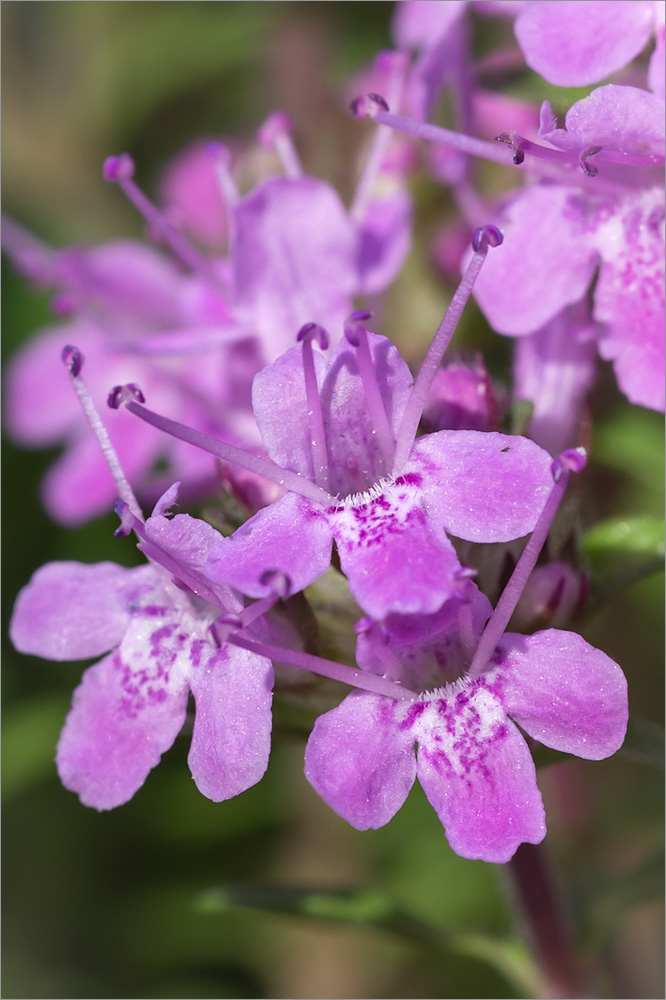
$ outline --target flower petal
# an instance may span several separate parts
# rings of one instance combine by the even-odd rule
[[[357,829],[378,828],[387,823],[403,804],[414,781],[416,770],[413,735],[396,724],[396,702],[362,692],[355,692],[345,698],[341,705],[318,718],[306,747],[305,764],[306,777],[328,805]]]
[[[340,335],[344,318],[350,310],[350,297],[356,289],[356,235],[345,209],[333,188],[321,181],[304,178],[272,178],[259,185],[234,206],[233,269],[239,319],[244,319],[257,330],[267,358],[271,361],[292,345],[301,325],[315,321],[327,328],[332,336]]]
[[[593,277],[598,255],[588,239],[589,221],[573,202],[574,196],[566,188],[548,185],[531,187],[521,192],[507,207],[507,222],[502,224],[504,240],[501,250],[488,256],[475,284],[474,294],[491,325],[500,333],[519,336],[538,330],[567,306],[579,301],[585,293]]]
[[[289,349],[270,365],[262,369],[254,378],[252,385],[252,404],[263,442],[270,457],[276,464],[314,480],[314,472],[311,441],[312,435],[305,385],[305,379],[302,350],[300,346]],[[326,361],[318,351],[313,351],[314,365],[318,384],[320,388],[326,372]]]
[[[188,688],[182,676],[174,676],[167,681],[133,668],[117,651],[84,672],[81,684],[74,693],[73,704],[59,741],[56,758],[60,776],[64,786],[78,794],[83,804],[99,809],[111,809],[129,800],[144,782],[149,772],[159,761],[163,753],[170,747],[185,721]]]
[[[564,86],[582,86],[599,81],[610,74],[621,69],[637,55],[647,43],[653,28],[653,3],[635,0],[610,2],[599,0],[540,0],[524,4],[515,22],[515,33],[528,65],[551,83]]]
[[[156,584],[155,570],[150,566],[128,569],[109,562],[90,565],[73,562],[54,562],[42,566],[18,595],[10,624],[10,636],[16,648],[22,652],[58,661],[76,660],[100,655],[120,643],[130,623],[132,605],[139,601],[148,599]]]
[[[588,759],[602,759],[616,752],[623,743],[628,719],[627,683],[620,667],[603,652],[593,647],[575,633],[552,629],[527,636],[505,634],[500,644],[505,709],[529,735],[549,747]]]
[[[518,436],[470,431],[440,431],[417,440],[405,470],[418,470],[423,478],[423,502],[432,521],[436,520],[453,535],[474,542],[499,542],[521,537],[532,531],[552,488],[551,456],[532,441]]]
[[[453,592],[453,576],[460,565],[453,546],[440,524],[429,518],[426,503],[418,487],[410,483],[408,476],[401,476],[378,497],[357,505],[348,504],[328,515],[338,547],[341,567],[348,578],[351,592],[362,608],[375,619],[383,619],[389,612],[429,614],[437,611]]]
[[[539,843],[546,833],[543,805],[536,781],[535,768],[525,741],[513,725],[507,719],[499,698],[482,685],[460,690],[457,694],[424,705],[422,714],[411,729],[418,739],[417,769],[418,777],[428,799],[440,818],[452,849],[462,857],[500,863],[508,861],[522,842]]]
[[[190,686],[195,698],[196,712],[192,741],[188,762],[199,791],[214,801],[223,801],[240,793],[258,782],[265,773],[268,763],[270,747],[273,670],[269,660],[231,645],[215,651],[203,641],[196,640],[192,645],[192,670],[190,676]]]
[[[267,569],[276,569],[286,574],[290,579],[292,592],[301,590],[327,569],[330,563],[332,542],[331,532],[323,511],[305,499],[294,494],[287,494],[281,499],[261,510],[229,537],[220,539],[210,555],[205,568],[206,574],[213,580],[233,586],[252,597],[262,597],[269,593],[269,589],[260,583],[261,576]]]

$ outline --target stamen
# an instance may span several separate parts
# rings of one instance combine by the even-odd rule
[[[361,619],[354,631],[364,633],[375,654],[385,668],[388,676],[392,678],[399,679],[404,673],[404,667],[398,656],[388,644],[388,637],[385,631],[379,623],[373,622],[368,619]]]
[[[377,374],[370,350],[367,328],[364,321],[370,319],[373,314],[363,311],[354,311],[345,322],[345,336],[349,343],[357,349],[358,364],[367,404],[368,413],[384,460],[386,472],[391,469],[395,448],[394,436],[389,423],[377,378]]]
[[[312,341],[316,339],[323,351],[328,347],[328,335],[324,328],[313,322],[303,325],[297,336],[297,341],[302,342],[303,348],[302,353],[306,395],[311,434],[310,438],[315,484],[328,491],[330,485],[329,466],[323,415],[316,375]]]
[[[584,150],[579,155],[579,163],[585,175],[591,177],[595,177],[598,173],[598,169],[587,161],[601,151],[602,147],[600,146],[591,146]]]
[[[231,154],[229,148],[223,143],[216,140],[207,144],[206,151],[213,160],[220,193],[227,209],[229,223],[233,218],[232,210],[239,198],[239,193],[231,173]]]
[[[355,669],[343,664],[300,651],[279,647],[248,638],[241,633],[235,633],[229,636],[228,642],[275,661],[288,663],[294,666],[343,683],[352,687],[388,697],[397,701],[414,701],[417,697],[416,693],[385,677]]]
[[[491,224],[475,230],[472,239],[473,255],[429,348],[415,382],[404,412],[397,437],[393,469],[393,474],[398,475],[407,461],[415,440],[418,427],[434,379],[463,310],[471,294],[489,247],[498,247],[504,240],[499,229]]]
[[[382,112],[389,113],[389,106],[386,101],[381,95],[374,93],[370,93],[354,99],[350,105],[350,109],[354,117],[359,119],[366,118],[371,118],[377,121],[377,116]]]
[[[370,117],[379,125],[385,125],[397,131],[497,163],[507,164],[506,157],[494,143],[389,112],[385,101],[377,95],[370,94],[355,99],[349,107],[356,118]],[[511,146],[514,165],[523,164],[523,169],[566,184],[580,184],[580,165],[577,155],[539,145],[513,132],[504,132],[495,140]],[[627,154],[606,150],[599,152],[599,160],[607,165],[603,178],[595,179],[595,190],[616,191],[618,181],[623,186],[628,179],[621,169],[624,165],[649,167],[664,164],[664,155],[654,153],[642,154]],[[525,158],[527,151],[531,156]]]
[[[247,453],[241,449],[156,413],[137,402],[135,393],[138,387],[131,385],[115,387],[109,395],[108,404],[113,408],[118,408],[122,402],[129,410],[144,421],[177,438],[192,444],[226,462],[231,462],[308,499],[315,504],[327,507],[336,504],[336,499],[323,489],[298,474],[283,469],[268,459]]]
[[[482,634],[469,670],[470,676],[477,676],[485,670],[509,622],[527,582],[534,568],[566,489],[571,472],[579,472],[585,467],[587,459],[585,448],[581,448],[564,451],[552,464],[551,468],[554,484],[534,529],[499,600],[491,617]]]
[[[291,580],[287,574],[277,569],[268,569],[262,573],[259,580],[260,584],[271,588],[271,593],[265,597],[256,601],[237,615],[240,628],[246,628],[267,612],[279,601],[288,596],[292,590]]]
[[[54,260],[56,256],[55,252],[44,243],[9,217],[3,214],[1,218],[2,244],[3,250],[8,253],[13,263],[27,278],[46,284],[54,283],[55,277]]]
[[[355,223],[360,223],[365,215],[372,190],[380,172],[391,135],[391,130],[380,126],[374,134],[350,208],[350,217]],[[380,69],[389,69],[388,102],[384,102],[388,111],[388,105],[399,106],[406,72],[409,62],[407,54],[403,52],[386,51],[379,54],[377,61]]]
[[[221,284],[209,260],[192,245],[153,204],[134,182],[133,178],[135,166],[131,157],[126,152],[119,155],[108,157],[103,165],[103,177],[110,182],[117,183],[126,196],[153,229],[171,248],[174,253],[188,269],[201,275],[215,287]]]
[[[258,136],[260,144],[268,148],[273,147],[281,160],[286,176],[292,178],[300,178],[303,174],[301,163],[290,133],[293,128],[293,121],[287,113],[279,110],[272,113],[258,130]]]
[[[69,345],[62,350],[61,358],[68,371],[72,385],[78,397],[85,415],[98,443],[117,489],[119,495],[139,521],[143,521],[143,514],[133,491],[122,468],[120,461],[109,437],[108,432],[96,408],[89,391],[81,375],[84,360],[84,356],[76,347]]]
[[[134,531],[140,540],[139,548],[147,557],[167,570],[184,589],[203,599],[214,607],[222,609],[225,603],[224,593],[219,591],[213,583],[193,570],[186,567],[146,534],[145,524],[134,516],[125,501],[116,501],[115,510],[122,524],[115,532],[116,536],[122,536]]]

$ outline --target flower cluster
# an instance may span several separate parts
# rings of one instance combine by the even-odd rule
[[[331,185],[303,172],[285,114],[276,111],[259,131],[259,143],[274,149],[283,169],[241,195],[226,144],[196,144],[168,169],[160,209],[135,184],[130,156],[109,157],[103,170],[145,217],[155,245],[125,242],[88,249],[50,250],[11,221],[5,225],[6,248],[17,266],[34,281],[56,289],[54,309],[62,321],[22,349],[7,370],[9,430],[26,445],[66,444],[67,450],[46,478],[45,500],[54,517],[71,525],[98,514],[118,496],[119,535],[134,533],[147,562],[139,568],[59,562],[41,568],[18,597],[10,628],[18,650],[59,661],[104,656],[84,673],[57,748],[62,783],[95,809],[111,809],[133,796],[185,725],[190,691],[195,705],[189,764],[199,791],[216,802],[238,794],[262,779],[269,761],[274,674],[287,689],[305,673],[334,679],[342,689],[338,702],[314,720],[305,751],[305,777],[328,804],[357,829],[377,828],[393,818],[417,777],[455,852],[465,857],[506,863],[521,843],[540,843],[547,829],[528,740],[593,761],[609,756],[622,746],[628,719],[627,685],[619,665],[566,627],[584,595],[584,582],[565,558],[546,560],[544,546],[570,479],[586,467],[580,427],[599,353],[614,364],[619,386],[633,403],[663,409],[663,185],[663,25],[657,4],[621,4],[617,19],[600,18],[601,3],[474,4],[486,16],[512,17],[525,61],[552,84],[592,85],[623,69],[657,33],[644,89],[635,78],[599,87],[569,109],[562,128],[546,102],[530,137],[511,100],[495,104],[497,144],[477,134],[487,100],[465,46],[470,5],[404,2],[394,18],[395,53],[382,53],[362,77],[370,93],[353,101],[353,113],[377,123],[357,192],[347,208]],[[414,141],[396,132],[442,144],[447,154],[429,159],[430,170],[449,186],[469,234],[459,285],[416,375],[360,305],[378,301],[400,270],[410,244],[410,171],[416,159]],[[526,437],[511,432],[505,420],[509,390],[495,387],[480,358],[441,364],[460,317],[472,293],[497,333],[515,337],[514,396],[534,403]],[[317,612],[316,581],[332,567],[348,581],[348,607],[359,606],[355,667],[320,656],[290,611],[303,590]],[[215,498],[222,478],[247,500],[248,516],[225,536],[205,520],[172,511],[177,502]],[[473,156],[505,164],[530,178],[498,199],[476,183]],[[494,608],[480,583],[479,555],[491,542],[512,561]],[[451,89],[458,132],[426,124],[443,88]],[[57,380],[55,353],[67,344],[62,356],[69,379]],[[145,521],[130,481],[154,511]],[[108,391],[111,412],[103,422],[98,412]],[[529,536],[516,562],[515,541]]]

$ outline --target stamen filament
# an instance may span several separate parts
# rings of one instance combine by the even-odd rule
[[[485,226],[475,232],[472,242],[475,252],[469,264],[431,343],[415,382],[404,412],[397,437],[393,467],[393,474],[398,476],[408,459],[415,440],[418,427],[432,384],[464,308],[470,296],[486,255],[489,246],[499,246],[503,240],[501,232],[494,226]]]
[[[306,396],[311,434],[310,440],[315,482],[320,487],[328,492],[330,485],[329,466],[323,415],[316,375],[312,341],[315,337],[323,350],[328,347],[328,335],[322,327],[313,323],[308,323],[301,328],[297,337],[298,342],[302,342],[302,354]]]
[[[379,174],[391,136],[391,129],[380,126],[374,133],[352,201],[349,212],[352,220],[357,224],[363,221],[373,187]],[[405,53],[387,51],[380,54],[379,58],[389,63],[390,74],[387,93],[389,106],[399,106],[408,60]]]
[[[395,450],[395,442],[393,432],[388,420],[377,377],[377,373],[371,354],[368,337],[368,331],[363,320],[371,318],[371,313],[358,311],[351,314],[345,325],[345,334],[348,341],[357,348],[357,358],[369,414],[374,431],[376,435],[387,472],[391,469]]]
[[[291,118],[284,111],[274,111],[266,120],[259,130],[259,139],[263,146],[273,146],[281,162],[287,178],[301,178],[303,174],[301,162],[291,136],[293,125]]]
[[[63,350],[61,356],[84,413],[99,445],[120,497],[139,521],[143,521],[143,515],[139,504],[126,476],[106,428],[96,408],[89,391],[80,373],[84,362],[84,355],[75,347],[68,345]]]
[[[223,611],[225,603],[224,597],[210,580],[200,577],[196,571],[187,568],[158,544],[147,536],[144,523],[136,518],[132,513],[128,511],[123,502],[119,501],[116,505],[116,512],[121,519],[121,527],[116,531],[116,535],[126,535],[132,529],[140,540],[140,550],[150,559],[160,565],[193,593],[215,607]]]
[[[103,173],[106,180],[117,183],[128,199],[149,224],[170,247],[174,253],[188,269],[200,274],[214,286],[220,286],[220,281],[209,260],[198,251],[183,234],[176,229],[141,190],[133,179],[134,163],[127,153],[108,157],[104,164]]]
[[[116,387],[109,396],[109,405],[117,409],[121,402],[125,404],[126,408],[146,422],[171,435],[203,450],[226,462],[232,462],[243,468],[306,498],[316,504],[327,507],[335,505],[336,500],[331,494],[298,474],[283,469],[268,459],[250,454],[235,446],[219,440],[187,426],[156,413],[132,399],[125,396],[122,387]]]
[[[482,634],[469,670],[470,676],[477,676],[485,670],[511,618],[536,563],[567,487],[570,473],[581,471],[587,462],[585,449],[579,448],[563,452],[552,464],[554,484],[534,529],[524,548],[512,574],[496,605],[495,609]]]
[[[11,258],[15,266],[20,269],[23,274],[30,279],[50,284],[55,280],[54,268],[53,264],[56,254],[51,248],[8,216],[1,215],[2,247]]]
[[[653,166],[664,160],[657,154],[610,154],[604,157],[602,153],[598,154],[598,159],[604,159],[611,170],[605,171],[606,177],[588,178],[581,169],[577,156],[536,144],[515,135],[515,143],[510,133],[503,133],[499,140],[508,143],[512,149],[514,165],[522,164],[521,169],[566,184],[580,185],[588,181],[593,183],[596,192],[617,190],[618,183],[622,186],[627,177],[622,173],[623,165],[630,166],[632,160],[640,159],[639,166]],[[402,116],[391,113],[380,95],[367,95],[352,102],[352,112],[357,117],[370,117],[379,125],[385,125],[397,131],[446,146],[455,150],[508,166],[510,162],[495,143]],[[523,157],[526,149],[532,154],[527,158]]]
[[[404,672],[404,667],[398,656],[388,644],[381,630],[377,623],[373,623],[370,628],[366,630],[366,636],[374,652],[383,665],[386,669],[388,675],[394,677],[400,677]]]
[[[289,577],[281,571],[268,569],[260,577],[260,584],[272,587],[272,592],[263,598],[259,599],[239,613],[237,617],[241,627],[246,628],[267,612],[280,600],[288,596],[291,591],[291,582]]]
[[[355,669],[343,664],[300,651],[275,646],[246,638],[243,634],[236,632],[228,636],[227,641],[240,647],[277,662],[284,662],[305,670],[339,681],[352,687],[392,698],[397,701],[415,701],[418,695],[387,678]]]
[[[229,223],[233,217],[231,210],[239,199],[239,193],[231,172],[231,155],[227,146],[223,142],[213,141],[208,143],[206,148],[214,163],[216,176],[220,193],[229,214]]]

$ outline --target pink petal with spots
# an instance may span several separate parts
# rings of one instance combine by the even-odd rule
[[[142,785],[151,769],[158,764],[162,754],[172,745],[185,720],[187,700],[187,686],[183,678],[168,686],[158,683],[143,682],[123,660],[117,651],[84,672],[81,684],[74,693],[73,704],[60,738],[56,758],[59,774],[65,787],[78,794],[83,804],[102,810],[113,808],[129,800]]]
[[[594,274],[598,259],[596,251],[588,238],[586,220],[573,201],[570,191],[564,188],[548,185],[531,187],[520,193],[507,208],[507,218],[501,225],[505,240],[497,253],[489,254],[475,285],[474,294],[491,325],[500,333],[519,336],[539,330],[565,307],[579,301],[586,292]]]
[[[564,86],[582,86],[596,82],[621,69],[637,55],[647,43],[653,29],[653,3],[636,0],[629,2],[598,0],[537,0],[523,5],[515,24],[515,33],[528,65],[551,83]]]
[[[323,511],[305,499],[293,494],[288,494],[280,500],[261,510],[229,537],[221,538],[209,557],[204,571],[211,579],[235,587],[250,597],[263,597],[271,591],[258,581],[266,570],[279,570],[289,577],[293,592],[303,589],[326,570],[330,564],[332,540],[331,531]]]
[[[435,612],[453,593],[455,572],[460,566],[455,550],[440,525],[428,517],[428,512],[416,489],[400,482],[406,477],[401,477],[377,499],[355,506],[345,506],[329,516],[339,552],[341,568],[348,578],[351,592],[365,612],[377,619],[383,619],[389,612],[429,614]]]
[[[614,256],[604,261],[595,291],[594,314],[596,320],[606,325],[602,332],[599,348],[603,357],[612,361],[620,387],[631,402],[664,412],[664,287],[663,202],[655,207],[653,223],[648,212],[626,213],[624,219],[617,220],[622,230],[600,230],[600,237],[616,235],[615,242],[606,244],[616,249]]]
[[[91,565],[74,562],[54,562],[42,566],[18,595],[10,624],[10,636],[15,647],[22,652],[58,661],[76,660],[100,655],[120,642],[129,625],[132,605],[140,600],[145,601],[156,587],[156,571],[150,566],[129,569],[107,562]]]
[[[406,473],[418,471],[423,479],[423,502],[431,520],[436,521],[457,537],[476,542],[499,542],[521,537],[532,531],[552,488],[551,456],[532,441],[518,436],[470,431],[441,431],[418,439],[406,468]]]
[[[341,705],[318,718],[307,744],[305,758],[305,774],[310,783],[329,806],[357,829],[379,828],[388,822],[402,806],[415,779],[416,765],[413,736],[408,729],[402,729],[396,719],[397,706],[389,699],[355,691],[345,698]]]
[[[527,636],[506,634],[501,641],[500,648],[502,659],[498,669],[503,681],[503,696],[506,710],[530,736],[549,747],[592,760],[602,759],[616,752],[623,743],[628,717],[627,682],[619,666],[600,650],[596,649],[575,633],[552,629]]]
[[[440,818],[452,849],[462,857],[500,863],[508,861],[522,842],[540,843],[546,832],[543,804],[536,782],[535,767],[526,744],[519,732],[507,719],[500,701],[486,688],[476,687],[424,705],[422,715],[413,723],[412,732],[418,740],[417,775],[428,799]]]
[[[262,779],[268,765],[272,719],[271,714],[273,670],[269,660],[230,645],[216,651],[201,640],[192,643],[190,685],[195,698],[196,712],[192,741],[188,762],[199,791],[215,802],[223,801],[244,791]]]

